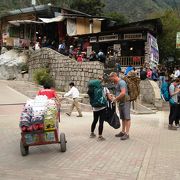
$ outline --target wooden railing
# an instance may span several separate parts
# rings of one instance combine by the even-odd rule
[[[138,66],[142,66],[144,63],[145,57],[143,56],[123,56],[119,57],[113,57],[108,59],[107,62],[107,66],[111,66],[111,67],[115,65],[117,63],[118,63],[123,67],[127,67],[129,65],[136,66],[134,67]]]

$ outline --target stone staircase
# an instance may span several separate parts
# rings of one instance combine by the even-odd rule
[[[41,87],[31,82],[25,81],[8,81],[9,86],[14,89],[23,94],[33,99],[36,95],[38,91]],[[150,114],[155,113],[159,110],[165,110],[163,109],[157,109],[153,104],[149,104],[142,101],[137,100],[137,102],[133,102],[135,103],[131,105],[131,112],[135,114]],[[84,112],[91,112],[92,110],[92,109],[89,103],[88,96],[87,94],[80,94],[79,103],[80,101],[81,108],[83,111]],[[63,112],[67,112],[70,107],[73,100],[70,98],[63,98],[61,104],[61,111]],[[168,109],[168,103],[164,102],[163,107],[163,108]],[[58,94],[61,98],[65,92],[58,92]]]
[[[132,102],[131,107],[131,113],[136,114],[154,114],[158,111],[156,107],[152,104],[143,103],[139,103],[138,101],[136,102]]]
[[[12,88],[21,93],[32,99],[35,98],[36,95],[38,91],[41,87],[31,82],[25,81],[8,81],[8,85]],[[81,94],[79,99],[81,107],[81,110],[82,108],[84,112],[88,112],[92,110],[91,106],[88,104],[87,95],[85,94]],[[67,112],[70,107],[73,100],[70,98],[63,98],[61,104],[61,111],[63,112]],[[58,92],[58,94],[61,98],[64,93],[65,95],[65,92]]]

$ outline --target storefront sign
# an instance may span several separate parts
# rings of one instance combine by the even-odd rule
[[[128,34],[124,34],[124,40],[138,39],[143,39],[142,33],[132,33]]]
[[[104,36],[99,36],[99,42],[112,41],[118,40],[118,35],[108,35]]]
[[[121,56],[121,44],[114,44],[113,48],[114,52],[114,55]]]
[[[176,48],[178,48],[179,50],[180,46],[180,32],[177,32],[176,37]]]
[[[97,37],[90,37],[90,43],[97,42]]]

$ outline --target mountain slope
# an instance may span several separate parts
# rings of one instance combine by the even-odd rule
[[[103,1],[106,5],[105,11],[107,12],[111,12],[113,11],[118,12],[127,16],[130,21],[136,21],[146,19],[152,13],[162,11],[166,9],[172,8],[177,9],[179,8],[180,10],[180,0],[103,0]]]
[[[180,13],[180,0],[100,0],[105,4],[105,8],[104,11],[107,12],[118,12],[125,15],[129,20],[130,21],[137,21],[145,19],[152,13],[162,11],[171,8],[178,9]],[[0,0],[0,15],[10,10],[20,8],[27,7],[31,5],[31,0]],[[38,3],[41,3],[46,4],[53,1],[56,5],[60,5],[64,4],[69,5],[75,0],[37,0]]]

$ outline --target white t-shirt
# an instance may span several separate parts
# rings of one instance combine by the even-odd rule
[[[39,50],[40,49],[40,45],[41,44],[37,43],[35,45],[35,50]]]
[[[176,70],[174,74],[174,76],[176,79],[179,75],[180,77],[180,70]]]
[[[64,96],[64,97],[71,96],[73,98],[79,98],[79,92],[77,88],[73,86],[70,90],[70,91],[67,92]]]

